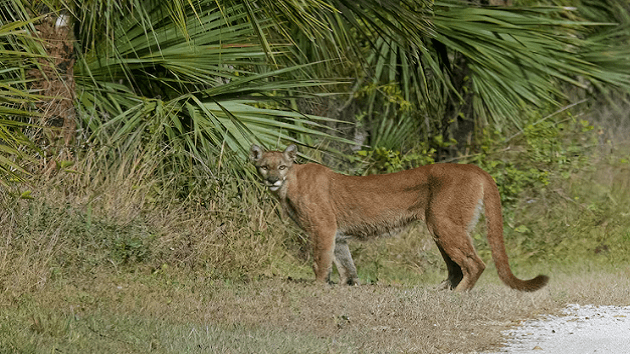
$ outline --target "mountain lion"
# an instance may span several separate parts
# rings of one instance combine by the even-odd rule
[[[547,284],[548,276],[540,275],[530,280],[522,280],[515,277],[510,269],[503,239],[503,225],[499,192],[492,177],[477,166],[458,164],[435,164],[390,174],[363,176],[349,176],[336,173],[324,166],[316,164],[294,164],[298,148],[292,144],[283,151],[265,151],[257,145],[251,146],[250,156],[265,184],[281,203],[283,211],[310,235],[314,251],[314,271],[318,282],[329,281],[333,261],[338,271],[341,284],[356,285],[358,280],[357,272],[346,241],[352,237],[362,239],[390,232],[417,220],[424,220],[447,265],[448,277],[441,286],[459,291],[471,290],[486,267],[480,258],[473,247],[470,231],[477,223],[481,211],[485,209],[488,240],[500,279],[511,288],[523,291],[535,291]]]

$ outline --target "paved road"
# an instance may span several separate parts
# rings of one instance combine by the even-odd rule
[[[546,316],[539,319],[527,321],[517,328],[506,331],[505,334],[509,339],[504,348],[495,354],[503,353],[560,354],[613,353],[625,354],[630,353],[630,307],[569,305],[565,311],[566,316]]]

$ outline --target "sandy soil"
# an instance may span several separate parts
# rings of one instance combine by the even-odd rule
[[[564,311],[565,316],[555,316],[547,315],[538,319],[526,321],[519,327],[503,332],[509,338],[504,349],[495,353],[534,353],[538,354],[551,353],[557,354],[568,353],[574,354],[591,353],[630,353],[630,307],[581,305],[571,304]]]

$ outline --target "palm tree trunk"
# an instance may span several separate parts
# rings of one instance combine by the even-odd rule
[[[39,59],[40,68],[29,71],[29,75],[33,82],[33,89],[38,90],[44,98],[36,104],[41,116],[40,126],[51,127],[47,131],[48,144],[54,148],[56,157],[66,159],[72,156],[70,146],[76,135],[76,112],[74,107],[75,93],[75,85],[73,68],[75,61],[73,41],[74,37],[70,24],[70,16],[63,14],[57,17],[48,15],[36,27],[48,57]]]

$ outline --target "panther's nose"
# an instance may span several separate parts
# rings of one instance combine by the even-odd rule
[[[278,178],[276,177],[274,178],[268,178],[267,180],[267,184],[270,190],[275,192],[275,191],[279,190],[282,185],[282,181]]]

